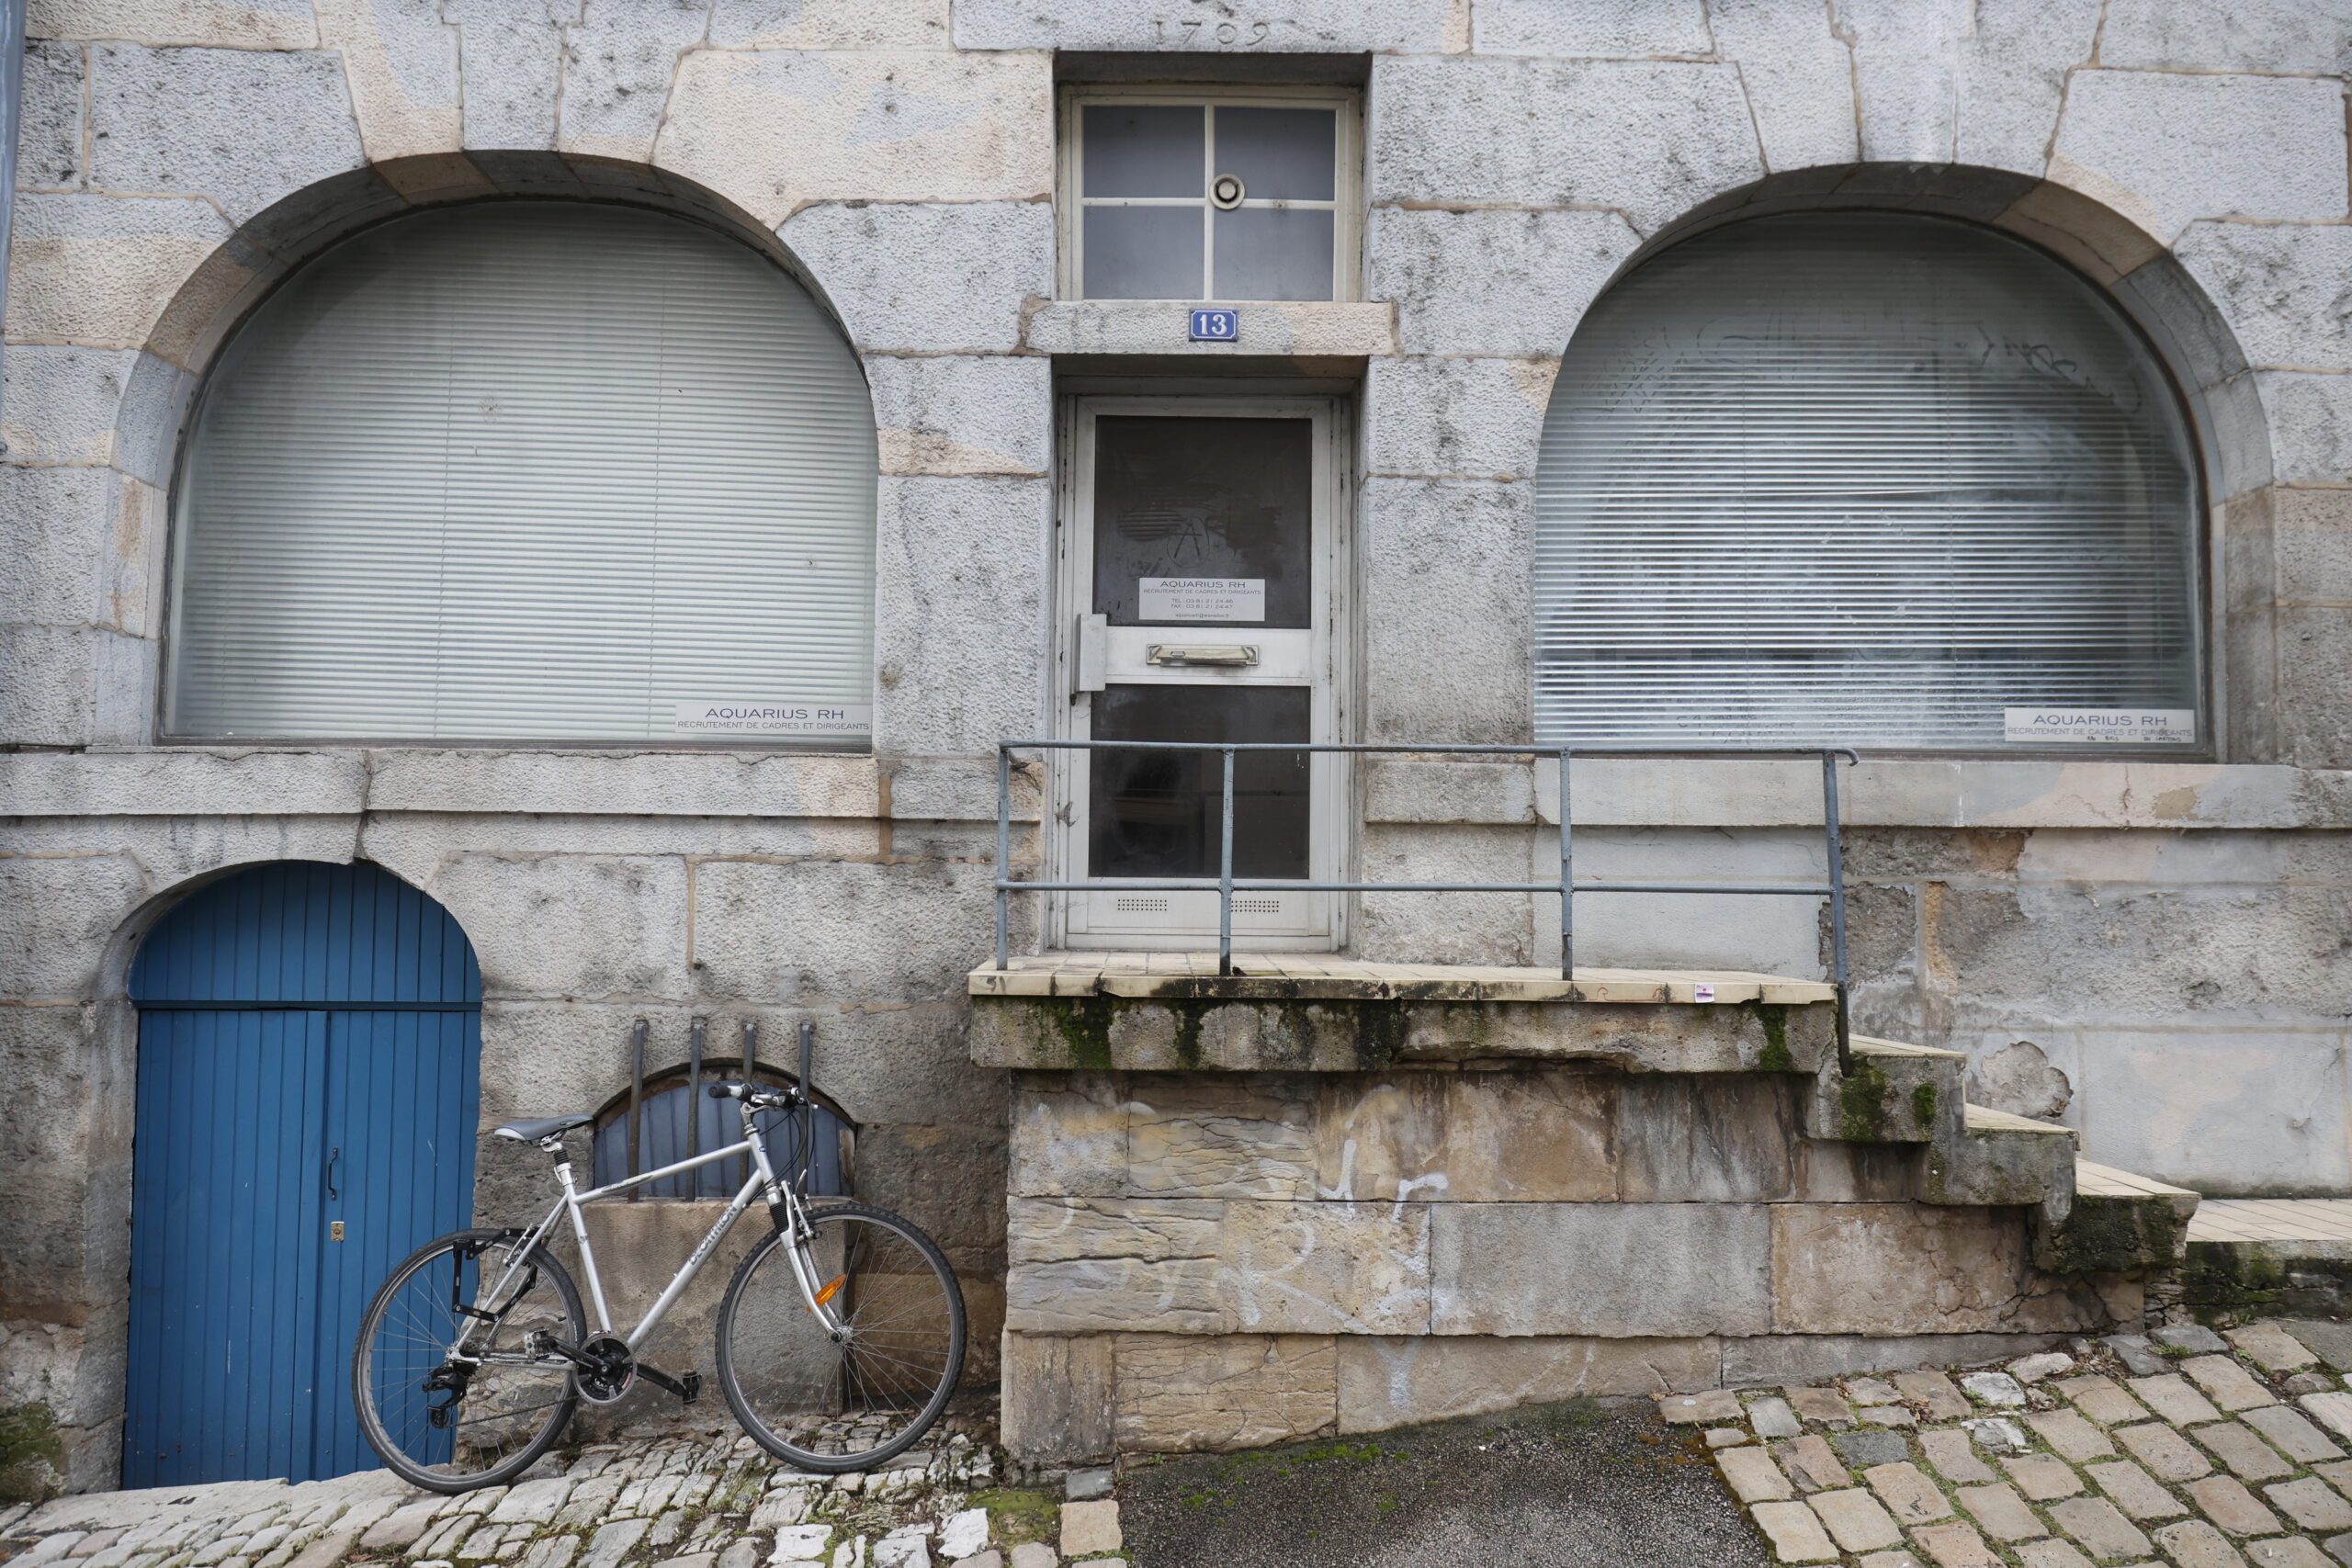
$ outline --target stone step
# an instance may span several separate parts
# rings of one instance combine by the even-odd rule
[[[2193,1308],[2234,1309],[2250,1307],[2308,1317],[2335,1317],[2352,1313],[2352,1199],[2208,1199],[2198,1208],[2187,1226],[2182,1283],[2184,1303]],[[2342,1360],[2352,1366],[2352,1336],[2347,1336]]]
[[[2070,1211],[2058,1224],[2036,1229],[2036,1262],[2056,1272],[2090,1273],[2171,1268],[2179,1261],[2201,1198],[2192,1190],[2077,1157],[2074,1163],[2075,1198]]]

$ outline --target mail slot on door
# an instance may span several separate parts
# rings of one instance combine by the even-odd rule
[[[1245,667],[1259,663],[1259,648],[1246,645],[1193,645],[1154,644],[1148,647],[1147,662],[1156,666],[1215,666]]]

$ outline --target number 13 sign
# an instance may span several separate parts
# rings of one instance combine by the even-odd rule
[[[1238,312],[1228,310],[1196,309],[1190,311],[1189,325],[1189,337],[1191,341],[1229,342],[1238,340]]]

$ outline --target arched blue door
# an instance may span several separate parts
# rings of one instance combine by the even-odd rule
[[[468,1224],[471,1213],[480,1031],[480,977],[470,946],[458,926],[435,902],[374,866],[285,862],[239,873],[193,895],[162,919],[140,949],[130,987],[140,1016],[133,1178],[131,1292],[123,1482],[126,1488],[276,1477],[315,1480],[374,1465],[350,1406],[348,1359],[361,1312],[390,1268],[425,1239]]]

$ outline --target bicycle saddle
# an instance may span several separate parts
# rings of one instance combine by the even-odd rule
[[[573,1113],[536,1120],[512,1122],[499,1125],[493,1130],[496,1135],[515,1141],[535,1143],[568,1131],[592,1123],[594,1120],[594,1113]]]

